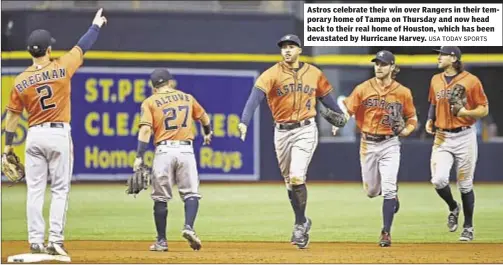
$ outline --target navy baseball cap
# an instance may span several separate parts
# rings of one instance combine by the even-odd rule
[[[375,58],[372,59],[371,62],[379,61],[383,62],[387,64],[395,64],[395,57],[392,52],[385,50],[381,50],[383,51],[379,51],[376,55]]]
[[[173,79],[172,75],[170,73],[167,69],[155,69],[150,76],[150,81],[151,81],[153,86],[156,87],[169,80]]]
[[[460,61],[461,57],[461,50],[456,46],[443,46],[439,49],[435,49],[434,51],[435,51],[442,54],[451,55],[456,56]]]
[[[289,34],[284,36],[278,41],[277,45],[281,48],[283,43],[286,42],[291,42],[295,44],[299,47],[302,47],[301,44],[300,38],[298,36],[291,34]]]
[[[42,29],[37,29],[32,32],[29,36],[27,40],[28,49],[31,50],[38,50],[42,51],[46,50],[49,46],[53,45],[56,41],[51,35],[49,31]]]

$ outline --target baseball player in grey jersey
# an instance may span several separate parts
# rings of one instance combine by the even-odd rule
[[[71,115],[70,110],[71,78],[83,62],[84,53],[89,50],[97,39],[100,29],[106,22],[106,18],[102,15],[102,8],[96,14],[91,26],[71,50],[58,59],[51,60],[52,45],[55,41],[48,31],[39,29],[32,32],[28,38],[28,50],[32,57],[33,65],[17,76],[15,82],[7,108],[6,127],[6,144],[4,152],[8,153],[12,147],[14,133],[23,109],[27,109],[29,127],[26,142],[26,156],[25,166],[26,170],[28,239],[32,253],[38,253],[47,252],[54,255],[69,255],[63,244],[64,240],[64,232],[73,166],[73,148],[70,125]],[[50,211],[50,227],[47,249],[44,245],[45,237],[45,223],[43,215],[44,196],[48,177],[51,181],[51,189],[52,197]]]
[[[473,217],[475,198],[473,187],[473,180],[478,154],[478,147],[475,124],[477,119],[485,117],[489,112],[488,100],[485,94],[481,81],[474,75],[464,70],[461,60],[461,50],[454,46],[443,46],[438,51],[438,68],[443,69],[443,73],[436,74],[431,79],[429,95],[430,108],[426,125],[426,131],[431,134],[435,134],[431,157],[431,180],[438,195],[447,203],[449,210],[447,225],[450,232],[455,232],[458,227],[458,218],[462,206],[453,199],[449,184],[449,178],[452,165],[456,165],[457,184],[460,191],[463,205],[464,222],[459,241],[470,241],[474,239]]]

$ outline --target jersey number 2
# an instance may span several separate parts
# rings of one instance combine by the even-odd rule
[[[40,105],[43,111],[51,109],[56,107],[56,104],[54,103],[47,103],[46,100],[52,98],[53,96],[53,91],[51,86],[47,85],[43,85],[36,88],[36,90],[39,96],[40,96],[39,103],[40,101]]]
[[[169,131],[170,130],[175,130],[179,128],[180,127],[176,124],[174,125],[170,125],[170,122],[176,120],[178,115],[179,110],[180,111],[184,111],[184,116],[183,121],[181,125],[181,127],[187,127],[188,110],[188,106],[184,105],[180,106],[178,106],[178,112],[176,108],[171,107],[163,110],[164,115],[166,116],[165,121],[164,119],[165,130]]]

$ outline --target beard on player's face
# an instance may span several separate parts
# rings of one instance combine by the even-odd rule
[[[388,65],[380,62],[376,62],[375,66],[374,64],[374,68],[375,76],[379,79],[386,79],[391,73],[392,72],[391,65]]]

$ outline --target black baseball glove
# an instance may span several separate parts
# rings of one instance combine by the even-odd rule
[[[344,114],[342,113],[336,112],[328,108],[325,108],[325,110],[321,110],[320,114],[326,121],[334,126],[339,127],[339,128],[344,127],[347,122],[347,120]]]
[[[147,166],[143,165],[142,165],[133,175],[128,178],[127,183],[127,187],[126,192],[129,196],[129,194],[133,194],[135,196],[141,192],[143,190],[147,190],[148,186],[150,185],[151,175],[151,171]]]
[[[389,119],[391,129],[394,135],[398,135],[404,130],[406,125],[403,115],[402,105],[400,104],[393,104],[391,110],[388,115],[390,120]]]
[[[459,84],[455,84],[451,94],[449,98],[449,102],[452,114],[455,116],[457,116],[459,112],[467,103],[466,95],[466,91],[465,87]]]
[[[395,135],[399,135],[405,128],[405,122],[404,118],[400,115],[390,115],[390,120],[391,128],[394,134]]]

